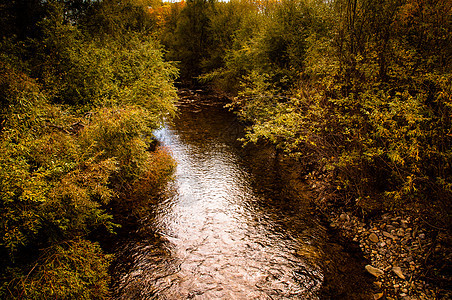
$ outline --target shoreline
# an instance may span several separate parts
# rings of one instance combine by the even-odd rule
[[[430,299],[452,299],[452,293],[446,284],[436,281],[426,275],[430,272],[435,271],[429,263],[433,258],[444,259],[443,263],[447,265],[447,256],[450,260],[450,248],[447,244],[450,238],[446,233],[426,227],[420,218],[411,210],[389,211],[379,211],[372,216],[357,216],[358,207],[335,206],[328,202],[328,199],[319,200],[319,182],[307,182],[313,195],[312,202],[318,212],[324,216],[331,229],[335,230],[340,236],[350,243],[354,243],[361,249],[363,257],[367,260],[366,271],[374,277],[373,284],[374,284],[373,299],[425,300]]]

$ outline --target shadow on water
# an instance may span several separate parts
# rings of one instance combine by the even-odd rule
[[[186,95],[181,100],[179,118],[155,134],[161,143],[170,149],[178,164],[175,178],[157,204],[151,206],[135,230],[122,234],[115,247],[117,258],[112,268],[114,298],[122,299],[369,299],[369,277],[362,273],[362,262],[350,255],[334,238],[310,208],[307,194],[303,192],[303,186],[296,188],[287,184],[297,179],[297,172],[281,164],[274,150],[270,147],[242,147],[236,139],[243,136],[243,129],[232,114],[223,109],[222,104],[186,91]]]

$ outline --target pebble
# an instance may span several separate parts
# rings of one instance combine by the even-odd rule
[[[350,217],[346,214],[344,213],[340,215],[340,220],[343,221],[348,221],[346,222],[350,221]]]
[[[405,277],[400,267],[396,267],[395,265],[392,269],[395,274],[402,279],[405,279]]]
[[[387,230],[389,231],[394,230],[394,226],[387,224],[389,225],[386,225]]]
[[[365,268],[369,273],[377,277],[381,276],[385,273],[383,271],[370,265],[366,265]]]
[[[382,291],[381,293],[377,293],[373,295],[374,299],[375,300],[381,299],[383,297],[384,293]]]
[[[378,236],[374,233],[371,233],[369,237],[369,240],[373,242],[373,243],[377,243],[379,240]]]
[[[407,222],[408,221],[402,220],[401,223],[401,227],[405,229],[408,227]]]
[[[397,238],[396,237],[389,233],[385,231],[383,231],[382,234],[386,237],[393,239],[393,240]]]

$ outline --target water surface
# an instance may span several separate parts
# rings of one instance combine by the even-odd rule
[[[118,259],[114,268],[114,281],[115,299],[320,299],[320,291],[325,279],[325,260],[326,230],[311,211],[304,197],[287,186],[281,172],[281,167],[272,148],[244,149],[237,140],[242,134],[242,129],[233,115],[223,109],[221,104],[191,96],[186,98],[180,106],[180,117],[157,132],[156,136],[164,146],[169,148],[178,164],[174,180],[157,204],[149,209],[136,231],[128,234],[117,247]]]

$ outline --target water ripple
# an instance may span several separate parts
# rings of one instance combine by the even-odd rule
[[[167,126],[156,133],[161,142],[170,149],[178,164],[174,181],[170,185],[166,195],[153,210],[151,226],[158,237],[158,242],[144,239],[124,242],[119,251],[120,256],[128,258],[116,267],[122,274],[116,282],[115,297],[119,299],[318,299],[317,293],[323,281],[322,269],[309,257],[316,255],[317,247],[307,247],[313,243],[313,236],[303,234],[303,230],[312,231],[312,220],[307,221],[287,200],[274,197],[279,193],[269,157],[258,158],[264,167],[264,175],[257,176],[247,166],[248,161],[224,132],[231,127],[231,114],[210,116],[207,112],[194,114],[187,111],[173,124]],[[270,193],[260,192],[267,189],[270,182]],[[296,223],[296,228],[289,227]]]

